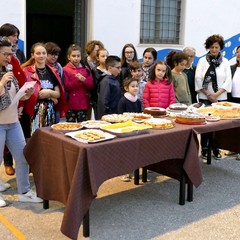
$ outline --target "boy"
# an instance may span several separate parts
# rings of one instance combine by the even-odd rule
[[[101,119],[102,116],[107,114],[111,114],[118,113],[118,103],[121,97],[121,90],[119,82],[117,78],[117,77],[120,73],[121,69],[121,61],[119,57],[117,56],[111,55],[107,57],[105,65],[108,72],[108,75],[105,76],[100,83],[98,93],[97,114],[97,119]]]
[[[142,97],[143,93],[146,83],[143,79],[143,75],[144,73],[142,67],[142,63],[140,62],[135,61],[130,63],[130,70],[132,77],[138,80],[139,87],[138,98],[141,102],[142,108],[142,112],[143,110],[143,104]]]

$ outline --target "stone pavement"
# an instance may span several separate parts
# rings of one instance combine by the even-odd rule
[[[122,182],[119,178],[114,178],[109,180],[102,185],[99,190],[98,197],[92,204],[90,212],[90,239],[99,240],[147,240],[151,239],[158,240],[222,240],[240,239],[240,161],[236,161],[233,157],[225,157],[221,161],[212,160],[212,165],[202,164],[203,178],[203,182],[198,188],[194,188],[194,197],[193,202],[188,202],[183,206],[178,205],[179,183],[175,180],[153,173],[149,174],[150,182],[136,186],[132,182],[126,183]],[[51,239],[64,240],[69,239],[60,233],[60,227],[63,215],[64,207],[61,203],[50,201],[50,209],[44,210],[41,204],[21,203],[17,202],[16,187],[15,176],[11,177],[6,175],[2,166],[0,166],[0,177],[11,184],[12,188],[3,193],[4,197],[8,202],[8,206],[0,209],[0,240],[14,240],[18,239],[35,240],[47,240]],[[84,239],[82,236],[82,230],[80,228],[79,239]]]

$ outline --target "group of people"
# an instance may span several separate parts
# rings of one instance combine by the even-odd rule
[[[222,56],[221,51],[224,47],[224,38],[219,35],[212,35],[206,39],[205,44],[207,54],[199,60],[197,66],[192,66],[196,51],[193,47],[187,47],[182,51],[170,51],[164,60],[157,61],[157,51],[151,47],[145,49],[143,53],[143,62],[138,61],[137,51],[131,43],[126,44],[122,49],[121,57],[111,55],[100,40],[91,40],[85,45],[86,56],[82,57],[80,46],[73,44],[69,46],[66,56],[68,62],[63,67],[58,61],[58,57],[61,51],[60,47],[54,42],[36,43],[32,46],[30,59],[26,61],[24,55],[17,47],[17,43],[20,32],[16,26],[8,23],[0,27],[0,135],[1,139],[0,149],[1,157],[4,161],[6,173],[10,175],[16,174],[19,197],[19,201],[38,202],[42,201],[30,187],[29,180],[29,168],[23,153],[23,149],[26,143],[25,139],[30,138],[36,129],[58,123],[62,117],[68,122],[80,122],[88,120],[92,113],[96,119],[101,119],[102,115],[127,112],[141,112],[147,107],[157,107],[168,108],[170,104],[177,102],[189,105],[198,101],[208,105],[214,102],[229,100],[240,103],[240,92],[237,87],[240,80],[240,47],[237,48],[237,64],[231,67],[227,59]],[[25,82],[34,82],[34,86],[28,88],[19,102],[11,104],[14,97]],[[201,134],[202,157],[207,158],[208,134]],[[0,180],[0,192],[8,189],[11,185]],[[213,155],[218,159],[222,157],[219,149],[213,149]],[[7,205],[2,196],[0,195],[0,207]],[[12,70],[8,70],[8,65],[12,65]],[[15,159],[15,170],[12,164]],[[129,181],[129,176],[125,180]]]

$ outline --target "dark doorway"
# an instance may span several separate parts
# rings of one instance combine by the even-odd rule
[[[51,41],[56,43],[61,47],[62,51],[59,57],[59,62],[64,66],[66,62],[66,51],[69,45],[73,43],[74,35],[73,27],[74,25],[74,0],[61,1],[57,0],[26,0],[27,20],[27,43],[26,41],[27,49],[27,60],[30,56],[30,50],[32,45],[37,42],[46,42]]]

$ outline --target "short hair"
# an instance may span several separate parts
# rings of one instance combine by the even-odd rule
[[[16,34],[17,32],[17,37],[19,37],[20,33],[19,29],[14,25],[9,23],[7,23],[3,24],[0,28],[0,36],[4,36],[8,37]]]
[[[1,37],[0,35],[0,48],[5,47],[10,47],[11,45],[11,43],[6,36]]]
[[[145,54],[145,53],[149,52],[153,55],[154,61],[157,59],[157,53],[156,49],[155,49],[151,47],[147,48],[146,48],[143,53],[143,57]]]
[[[196,55],[196,49],[192,47],[187,46],[187,48],[186,46],[183,50],[183,52],[187,54],[189,52],[194,52]]]
[[[129,63],[130,71],[136,70],[140,68],[142,69],[142,63],[138,61],[134,61]]]
[[[107,57],[105,64],[107,69],[110,67],[108,66],[112,66],[112,67],[117,63],[121,62],[121,60],[118,56],[112,55],[111,55]]]
[[[69,56],[72,52],[73,51],[80,51],[81,53],[81,47],[79,45],[75,44],[71,44],[68,48],[67,52],[67,56]]]
[[[51,54],[55,55],[54,54],[58,55],[61,51],[61,49],[56,43],[52,42],[46,42],[45,45],[45,49],[46,47],[47,54]]]
[[[129,78],[125,78],[123,81],[123,85],[124,89],[128,87],[129,87],[129,86],[132,82],[137,81],[138,83],[138,80],[134,78],[130,77]]]
[[[88,42],[87,43],[85,49],[87,54],[89,55],[94,49],[97,44],[99,47],[100,48],[104,48],[104,45],[101,41],[97,40],[92,40]]]
[[[225,45],[224,43],[224,39],[221,35],[217,34],[215,34],[207,38],[204,45],[205,45],[205,49],[208,50],[215,42],[219,43],[221,51],[223,49]]]

